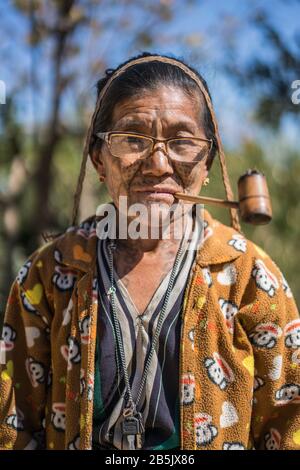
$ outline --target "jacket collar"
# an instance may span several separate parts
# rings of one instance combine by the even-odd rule
[[[204,210],[203,212],[204,226],[203,242],[198,251],[197,261],[200,266],[206,266],[231,262],[241,256],[246,250],[247,241],[243,236],[243,235],[231,227],[225,225],[213,218],[208,211]]]
[[[232,228],[225,225],[212,218],[208,211],[204,210],[203,214],[204,222],[204,232],[203,241],[198,251],[196,262],[202,267],[217,264],[228,263],[239,257],[244,252],[246,244],[244,237]],[[86,273],[90,271],[94,272],[96,261],[96,250],[98,237],[96,232],[97,224],[101,218],[94,215],[86,219],[78,226],[70,226],[56,241],[56,249],[60,251],[61,263]]]
[[[56,249],[60,252],[61,263],[86,273],[90,271],[94,272],[96,261],[97,235],[96,230],[99,219],[96,215],[93,215],[83,221],[80,225],[70,227],[56,240]]]

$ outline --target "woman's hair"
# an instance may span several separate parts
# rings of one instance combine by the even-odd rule
[[[161,85],[178,87],[188,95],[192,97],[198,96],[201,104],[201,113],[199,116],[199,120],[208,139],[212,139],[213,144],[210,156],[211,163],[217,150],[214,127],[211,115],[201,91],[195,81],[180,68],[171,64],[158,61],[153,61],[136,64],[126,70],[117,78],[110,85],[103,98],[100,109],[96,117],[94,124],[93,134],[110,130],[112,116],[115,106],[122,101],[128,99],[143,92],[155,90]],[[104,77],[97,82],[97,98],[112,75],[123,66],[139,58],[158,55],[145,52],[137,56],[133,57],[121,64],[115,69],[106,69]],[[94,148],[101,148],[103,141],[92,136],[90,143],[89,150],[90,155]],[[207,84],[201,75],[194,69],[181,60],[175,59],[185,65],[196,74],[210,96]]]

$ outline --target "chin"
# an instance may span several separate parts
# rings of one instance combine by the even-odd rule
[[[182,219],[183,213],[183,207],[175,202],[174,204],[168,204],[164,202],[151,203],[145,202],[142,206],[146,208],[145,212],[143,209],[139,215],[139,221],[144,227],[151,228],[151,231],[159,229],[168,229],[171,222],[177,220]]]

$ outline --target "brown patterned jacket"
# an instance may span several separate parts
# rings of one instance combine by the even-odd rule
[[[182,449],[300,449],[300,318],[291,292],[282,274],[266,253],[232,229],[216,221],[205,211],[205,240],[197,255],[197,259],[191,271],[184,299],[180,361],[180,437]],[[96,217],[92,216],[77,227],[70,227],[63,235],[34,252],[20,271],[9,295],[1,343],[0,396],[0,449],[34,449],[40,447],[51,449],[91,449],[94,367],[97,313],[96,256]]]

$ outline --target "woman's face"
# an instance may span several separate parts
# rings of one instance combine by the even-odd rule
[[[178,202],[171,191],[185,192],[197,196],[208,173],[207,166],[208,155],[196,163],[173,162],[166,154],[164,145],[157,144],[153,152],[148,158],[129,164],[119,158],[112,156],[106,143],[102,144],[101,150],[92,152],[92,160],[99,175],[104,176],[108,191],[115,205],[119,208],[119,196],[126,196],[128,208],[131,204],[140,203],[148,207],[151,205],[151,211],[159,210],[159,205],[170,206]],[[200,123],[201,111],[201,101],[197,95],[193,98],[184,93],[179,87],[161,86],[153,91],[146,91],[117,104],[113,112],[112,121],[110,130],[119,131],[135,132],[162,139],[174,137],[195,137],[206,138],[204,130]],[[164,188],[166,192],[157,193],[153,191]]]

